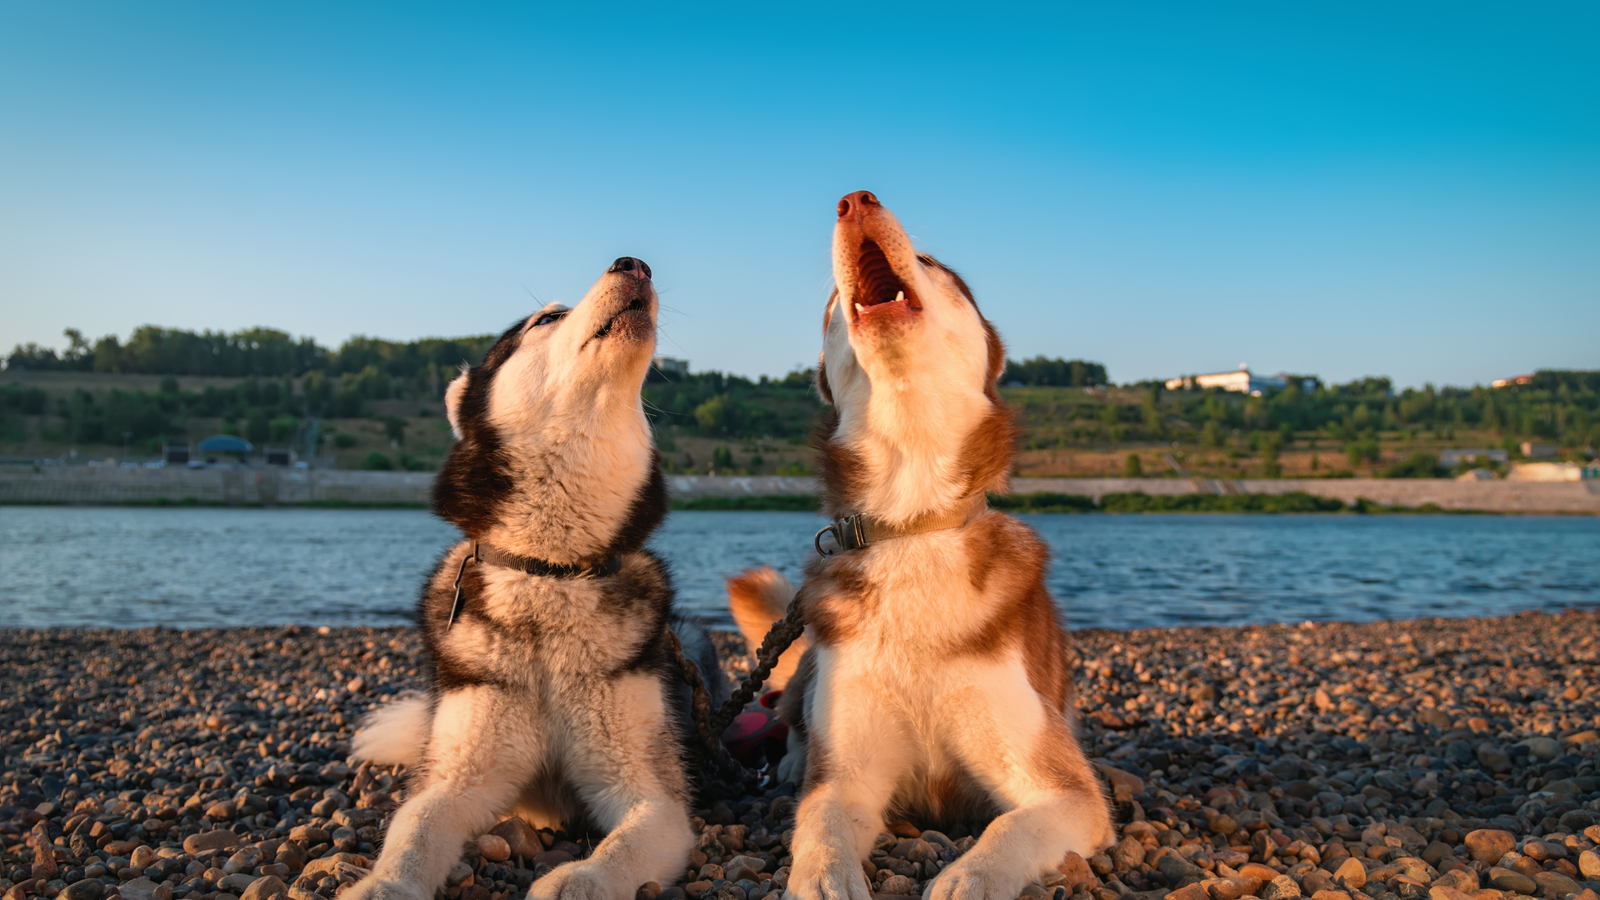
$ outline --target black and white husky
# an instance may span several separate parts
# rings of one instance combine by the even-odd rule
[[[450,383],[445,399],[456,442],[433,490],[434,511],[460,528],[467,538],[444,555],[424,589],[418,619],[434,675],[430,696],[393,703],[372,713],[354,740],[355,757],[418,767],[408,798],[395,815],[374,870],[348,900],[430,900],[460,856],[463,843],[513,813],[538,826],[580,823],[608,832],[590,858],[561,866],[532,885],[533,900],[628,900],[644,881],[671,883],[680,877],[695,839],[688,817],[690,786],[685,764],[692,745],[688,697],[666,635],[674,624],[711,685],[727,690],[703,630],[674,622],[670,579],[662,563],[641,547],[667,511],[666,489],[639,394],[655,347],[657,300],[647,265],[628,256],[616,261],[576,307],[548,306],[506,331],[483,360]]]

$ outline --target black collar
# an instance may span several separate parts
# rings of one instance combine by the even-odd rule
[[[570,564],[557,564],[541,559],[512,554],[489,545],[475,542],[472,557],[482,564],[518,570],[531,575],[558,578],[596,578],[612,576],[621,570],[622,560],[620,555],[614,554],[603,558]]]
[[[622,557],[618,554],[579,563],[559,564],[536,558],[512,554],[475,541],[471,552],[463,556],[454,584],[455,595],[447,626],[447,631],[464,608],[466,598],[461,583],[468,562],[518,570],[530,575],[562,579],[609,577],[618,573],[622,566]]]

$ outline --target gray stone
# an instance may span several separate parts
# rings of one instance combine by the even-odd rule
[[[156,890],[159,884],[146,877],[139,877],[123,883],[119,887],[119,891],[124,900],[156,900]]]
[[[1567,848],[1561,844],[1549,841],[1537,840],[1529,840],[1524,844],[1521,852],[1532,859],[1540,861],[1555,859],[1565,859],[1568,855]]]
[[[1551,871],[1544,871],[1532,876],[1538,887],[1547,891],[1552,891],[1558,896],[1562,897],[1575,893],[1583,889],[1572,879],[1559,873]]]
[[[1303,896],[1299,886],[1289,875],[1280,875],[1262,887],[1258,895],[1263,900],[1290,900]]]
[[[1109,854],[1116,869],[1125,871],[1132,870],[1144,861],[1145,855],[1145,848],[1137,839],[1130,837],[1125,837],[1122,841],[1111,848]]]
[[[1600,880],[1600,854],[1593,850],[1587,850],[1580,854],[1578,866],[1580,872],[1586,879],[1595,880]]]
[[[103,897],[105,890],[105,884],[94,878],[86,878],[68,885],[62,895],[67,900],[99,900]]]
[[[1180,887],[1206,877],[1205,871],[1198,866],[1177,856],[1171,855],[1163,855],[1156,863],[1156,868],[1167,880],[1172,887]]]
[[[1531,755],[1542,760],[1552,760],[1561,755],[1561,747],[1559,741],[1548,737],[1539,736],[1526,739],[1520,743],[1529,749]]]
[[[1534,880],[1516,871],[1496,866],[1490,869],[1488,880],[1490,886],[1498,890],[1513,892],[1526,895],[1531,895],[1537,892],[1538,886]]]
[[[244,891],[240,896],[240,900],[269,900],[273,897],[287,894],[287,887],[282,880],[274,876],[266,875],[255,879]]]
[[[892,875],[884,880],[877,893],[881,894],[912,896],[918,895],[917,884],[911,878],[900,875]]]
[[[1517,839],[1509,832],[1496,829],[1479,829],[1466,834],[1465,843],[1470,857],[1477,861],[1493,864],[1497,863],[1506,853],[1515,849]]]
[[[218,829],[192,835],[184,840],[183,845],[184,852],[193,855],[199,855],[208,851],[218,851],[238,846],[240,842],[237,834],[227,830]]]
[[[248,873],[259,864],[264,855],[258,847],[250,846],[242,849],[235,853],[223,864],[222,868],[225,873],[231,874],[243,872]]]
[[[1479,745],[1476,751],[1476,757],[1481,766],[1496,772],[1509,771],[1511,767],[1509,754],[1496,744],[1486,742]]]
[[[250,886],[258,877],[248,873],[234,873],[225,875],[217,883],[218,888],[235,894],[240,894]]]

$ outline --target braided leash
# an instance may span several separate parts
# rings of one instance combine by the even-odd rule
[[[803,634],[805,626],[800,597],[796,596],[790,603],[785,616],[770,628],[756,654],[757,664],[721,708],[711,725],[713,732],[719,736],[754,697],[766,681],[782,654]]]
[[[680,667],[683,679],[692,690],[692,717],[705,752],[709,771],[704,780],[705,793],[710,797],[736,797],[752,791],[758,784],[759,778],[734,759],[716,731],[711,728],[711,698],[699,669],[683,652],[682,645],[675,633],[669,628],[666,633],[666,639]]]
[[[755,793],[760,785],[760,774],[746,768],[734,759],[721,739],[721,735],[763,686],[780,657],[804,632],[804,616],[797,596],[790,604],[785,616],[770,628],[756,654],[757,663],[715,715],[710,715],[711,699],[699,668],[683,654],[681,642],[669,628],[666,639],[680,666],[683,678],[693,691],[692,715],[710,764],[722,773],[722,777],[707,779],[705,786],[708,795],[731,798]]]

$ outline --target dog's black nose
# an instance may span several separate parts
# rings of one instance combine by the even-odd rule
[[[858,191],[847,195],[840,200],[837,207],[838,218],[845,219],[853,215],[861,215],[868,207],[876,207],[881,205],[875,195],[868,191]]]
[[[647,280],[653,277],[650,268],[643,260],[632,257],[620,257],[607,269],[608,273],[617,273],[626,272],[631,273],[636,277]]]

